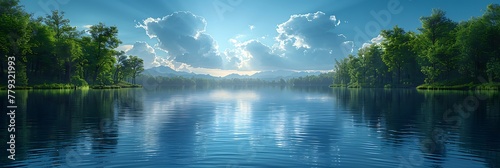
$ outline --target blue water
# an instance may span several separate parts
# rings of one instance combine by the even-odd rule
[[[12,167],[404,167],[500,167],[500,97],[497,92],[437,91],[366,89],[263,87],[247,88],[176,88],[153,90],[146,89],[39,91],[17,91],[18,110],[16,117],[16,161],[7,160],[7,151],[2,149],[1,166]],[[1,131],[1,142],[7,142],[6,131]],[[7,126],[7,120],[2,117],[1,126]],[[6,107],[5,99],[1,107]]]

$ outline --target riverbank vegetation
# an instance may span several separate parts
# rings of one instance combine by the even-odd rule
[[[419,18],[422,24],[417,32],[408,31],[396,26],[389,30],[383,30],[380,34],[383,38],[382,42],[369,45],[364,47],[358,51],[357,55],[350,55],[343,59],[336,61],[333,87],[415,87],[422,89],[500,89],[500,5],[492,4],[487,7],[482,16],[472,18],[466,21],[456,22],[446,17],[446,13],[438,9],[432,10],[432,15]]]
[[[110,26],[100,23],[90,26],[89,30],[78,31],[76,26],[70,25],[70,20],[64,18],[64,12],[54,11],[48,16],[35,18],[24,11],[18,0],[2,0],[0,4],[0,45],[0,67],[2,71],[0,78],[7,79],[6,64],[8,56],[15,56],[15,84],[17,88],[52,89],[65,89],[79,87],[88,87],[112,85],[117,86],[123,81],[128,80],[132,82],[131,86],[135,86],[135,79],[143,70],[143,60],[136,56],[129,56],[115,50],[121,42],[118,38],[118,30],[116,26]]]
[[[188,78],[180,76],[171,77],[167,77],[142,75],[136,79],[138,79],[138,83],[144,87],[153,88],[159,87],[182,86],[195,86],[199,87],[214,86],[256,86],[260,85],[271,86],[328,86],[332,83],[333,77],[333,72],[327,73],[322,73],[318,75],[310,75],[302,77],[287,79],[266,80],[255,78]]]

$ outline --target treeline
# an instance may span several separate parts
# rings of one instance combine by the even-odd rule
[[[405,30],[397,26],[389,30],[384,30],[380,33],[384,40],[379,44],[373,44],[358,51],[357,55],[351,55],[341,60],[336,61],[334,72],[334,86],[365,87],[414,87],[421,84],[438,86],[447,85],[476,84],[480,83],[479,77],[490,83],[500,82],[500,6],[496,4],[490,4],[481,17],[475,17],[458,23],[446,17],[445,12],[435,8],[430,16],[419,18],[422,24],[417,33]]]
[[[332,84],[334,74],[333,72],[330,72],[326,73],[322,73],[318,75],[310,75],[303,77],[293,78],[288,80],[287,82],[292,85],[297,86],[328,86]]]
[[[180,76],[172,77],[167,77],[144,75],[137,77],[138,83],[146,87],[154,88],[158,87],[181,86],[243,86],[328,86],[332,83],[333,77],[333,73],[331,72],[329,73],[323,73],[319,75],[310,75],[302,77],[294,78],[286,80],[285,79],[273,80],[266,80],[254,78],[193,78],[195,77],[188,78]]]
[[[118,83],[128,78],[132,81],[143,71],[143,60],[135,56],[127,56],[122,52],[118,52],[114,50],[122,43],[118,38],[118,29],[114,26],[107,26],[103,23],[99,23],[90,27],[89,31],[78,31],[75,26],[70,25],[70,20],[64,18],[64,12],[54,11],[49,15],[36,18],[24,11],[23,7],[19,5],[19,0],[0,0],[0,60],[1,78],[6,80],[7,61],[7,57],[12,56],[16,58],[15,72],[16,86],[24,86],[51,83],[55,83],[72,84],[76,86],[95,85],[109,85]]]

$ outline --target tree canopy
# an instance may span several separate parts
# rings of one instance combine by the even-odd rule
[[[432,10],[431,15],[420,18],[422,25],[417,32],[407,31],[397,26],[392,29],[380,31],[384,39],[380,44],[373,44],[359,50],[357,56],[351,55],[341,60],[336,61],[334,72],[334,84],[354,87],[365,86],[369,87],[392,86],[415,86],[421,84],[431,84],[438,83],[451,85],[469,83],[479,83],[478,77],[487,78],[489,82],[500,82],[500,30],[500,5],[492,4],[487,6],[483,15],[479,17],[474,17],[469,20],[458,23],[446,17],[446,12],[438,9]]]
[[[50,83],[61,83],[72,84],[80,86],[89,84],[100,85],[105,85],[114,84],[129,78],[133,80],[137,76],[143,71],[143,60],[136,56],[126,56],[116,59],[118,53],[115,49],[122,43],[118,38],[118,28],[115,26],[108,26],[103,23],[99,23],[91,26],[89,32],[79,31],[70,24],[70,20],[65,18],[63,12],[57,10],[44,17],[34,18],[29,14],[24,11],[23,7],[19,4],[19,0],[0,0],[0,61],[5,62],[8,56],[16,56],[16,84],[22,86]],[[4,78],[6,69],[4,64],[0,64],[2,71],[2,77]]]

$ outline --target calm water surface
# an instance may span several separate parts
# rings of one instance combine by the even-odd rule
[[[16,117],[16,161],[12,162],[6,156],[7,145],[3,145],[0,167],[199,167],[405,167],[500,167],[500,95],[496,92],[433,91],[365,89],[295,88],[261,87],[260,88],[172,89],[149,90],[145,89],[54,91],[18,91],[17,96],[18,109]],[[7,142],[7,131],[0,131],[1,142]],[[4,129],[8,122],[4,114],[0,123]],[[2,93],[1,108],[6,106],[6,95]]]

